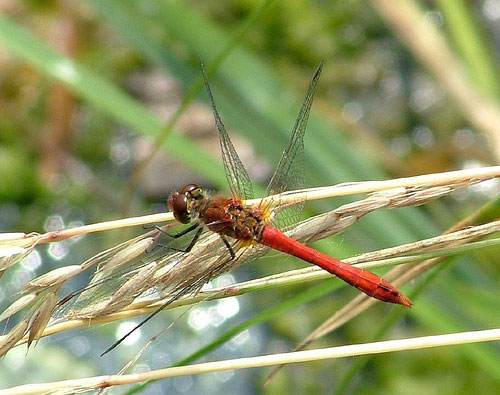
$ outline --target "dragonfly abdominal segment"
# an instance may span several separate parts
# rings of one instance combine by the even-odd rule
[[[369,296],[387,302],[399,304],[409,307],[413,304],[404,294],[382,278],[368,271],[350,265],[324,254],[297,241],[287,236],[280,231],[269,225],[263,229],[260,242],[265,245],[279,251],[293,255],[305,261],[316,265],[338,277],[350,285],[355,287]]]

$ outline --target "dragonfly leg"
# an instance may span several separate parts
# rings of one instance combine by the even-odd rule
[[[160,227],[156,226],[157,230],[163,234],[174,239],[176,239],[189,233],[199,227],[200,223],[196,223],[191,226],[175,234],[170,234]],[[201,234],[203,230],[203,227],[200,227],[192,239],[189,244],[185,249],[176,248],[166,245],[161,246],[167,248],[175,251],[182,252],[189,252],[193,248]]]
[[[225,238],[222,234],[221,237],[221,238],[229,252],[231,256],[231,260],[234,260],[235,258],[235,254],[233,249],[226,237]]]
[[[175,234],[171,234],[157,226],[157,229],[169,237],[176,239],[185,235],[191,232],[195,229],[201,224],[197,223],[194,223],[194,224],[183,230]]]
[[[193,248],[200,236],[203,231],[203,227],[200,227],[196,232],[195,236],[192,239],[190,243],[186,249],[182,252],[189,252]],[[180,233],[183,233],[185,234],[189,232],[184,232],[184,231]],[[195,229],[196,227],[195,227],[191,229],[191,231]],[[199,224],[196,224],[197,227]]]
[[[170,249],[175,251],[187,253],[191,251],[194,246],[199,238],[199,237],[203,231],[203,227],[200,227],[196,232],[196,233],[192,239],[187,247],[183,249],[171,247],[172,246],[166,246]],[[189,232],[184,232],[182,232],[182,236],[183,235]],[[192,231],[194,228],[190,230]]]
[[[157,225],[156,225],[149,227],[155,229],[159,232],[158,233],[153,239],[153,243],[145,250],[146,253],[150,253],[154,251],[159,248],[160,248],[164,247],[160,244],[158,242],[160,235],[165,233],[165,230],[161,227]],[[143,227],[146,229],[147,229],[144,225]]]
[[[158,248],[162,248],[166,246],[163,245],[158,243],[158,240],[161,234],[163,234],[171,238],[175,239],[180,237],[192,231],[198,227],[199,225],[198,223],[194,223],[193,225],[175,234],[171,234],[161,227],[157,225],[149,226],[148,228],[156,229],[159,233],[155,236],[153,244],[146,250],[146,253],[150,253],[154,251]],[[147,229],[146,226],[142,226],[146,229]]]

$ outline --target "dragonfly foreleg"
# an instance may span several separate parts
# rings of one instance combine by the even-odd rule
[[[192,239],[187,247],[183,249],[177,248],[170,246],[163,246],[172,250],[180,252],[186,252],[184,253],[190,252],[196,243],[200,236],[203,231],[203,227],[200,227],[200,223],[194,223],[194,224],[183,230],[175,234],[171,234],[167,232],[159,227],[156,228],[163,234],[171,238],[176,239],[181,237],[191,232],[197,228],[199,228]]]
[[[163,233],[169,237],[176,239],[181,237],[191,232],[195,229],[201,224],[198,223],[194,223],[194,224],[183,230],[175,234],[171,234],[168,232],[162,229],[157,228]]]
[[[190,243],[186,249],[185,248],[184,252],[190,252],[192,248],[193,248],[200,236],[203,231],[203,227],[200,227],[196,232],[195,236],[192,239]],[[196,227],[190,227],[192,228],[191,231],[195,229],[200,224],[196,224]],[[184,231],[180,233],[185,233],[183,234],[189,233]]]
[[[158,244],[158,240],[161,234],[163,234],[171,238],[176,239],[188,233],[189,233],[195,229],[199,226],[199,223],[194,223],[194,224],[187,228],[175,234],[171,234],[161,227],[157,225],[150,227],[155,229],[159,232],[158,233],[155,237],[154,242],[146,251],[146,253],[150,253],[157,249],[158,247],[164,248],[165,246],[161,244]],[[177,250],[182,252],[185,250]]]
[[[226,237],[225,237],[222,235],[220,236],[225,245],[229,252],[231,256],[231,260],[234,260],[235,258],[235,254],[233,249]]]

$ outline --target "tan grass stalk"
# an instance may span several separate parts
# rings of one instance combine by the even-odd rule
[[[138,383],[150,380],[156,380],[180,376],[268,366],[332,359],[391,352],[433,348],[454,345],[458,345],[500,340],[500,328],[481,330],[411,338],[341,346],[319,349],[276,354],[203,363],[192,365],[168,368],[133,374],[100,376],[81,379],[63,381],[48,383],[23,385],[0,391],[0,395],[34,394],[59,390],[77,391],[88,390],[96,390],[119,385]]]
[[[485,167],[438,173],[380,181],[372,181],[345,183],[327,187],[310,188],[303,190],[286,192],[280,195],[275,195],[260,199],[254,199],[246,201],[247,204],[256,205],[261,203],[275,205],[279,204],[294,203],[301,200],[314,200],[342,196],[380,191],[409,186],[438,186],[460,182],[477,182],[500,177],[500,166]],[[21,234],[18,240],[24,240],[24,244],[43,243],[58,241],[72,237],[90,233],[110,230],[133,226],[172,221],[174,218],[171,212],[136,217],[104,222],[39,234],[34,233],[29,235]],[[4,244],[0,237],[0,246]]]

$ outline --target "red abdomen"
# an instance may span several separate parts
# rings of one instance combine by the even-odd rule
[[[299,242],[287,236],[280,231],[267,224],[262,230],[259,241],[260,243],[279,251],[295,256],[308,262],[314,264],[335,275],[344,281],[370,296],[385,302],[401,304],[411,308],[412,302],[404,294],[382,278],[368,271],[347,264],[341,261],[326,255]]]

